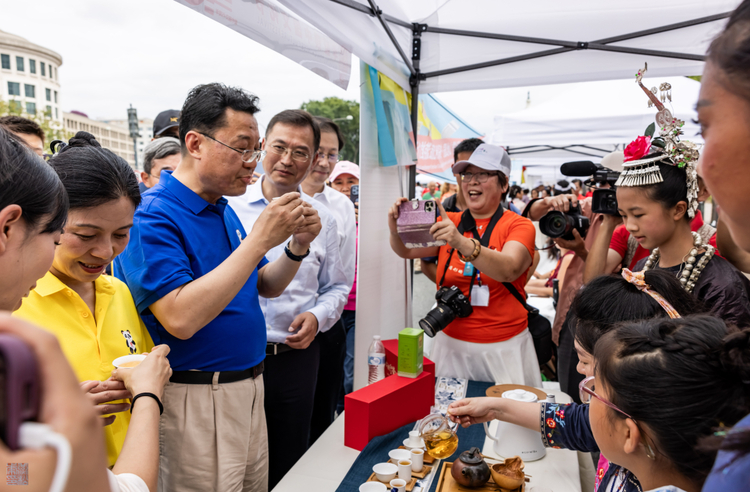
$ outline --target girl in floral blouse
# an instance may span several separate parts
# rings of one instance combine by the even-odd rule
[[[589,419],[594,437],[602,453],[636,475],[644,490],[655,492],[699,492],[709,473],[717,451],[706,442],[710,437],[723,432],[722,427],[735,425],[747,413],[750,391],[745,383],[750,375],[744,360],[748,350],[750,331],[727,328],[723,321],[713,316],[696,315],[677,319],[655,319],[624,324],[603,336],[597,343],[594,353],[597,363],[594,377],[587,378],[580,384],[582,401],[590,403]],[[603,482],[609,491],[610,483]]]
[[[669,313],[664,308],[651,294],[655,294],[670,304],[675,311],[687,314],[702,312],[702,308],[691,295],[684,291],[674,276],[659,270],[650,270],[641,275],[630,276],[630,281],[619,275],[600,276],[583,288],[573,301],[571,308],[571,326],[575,327],[575,347],[580,359],[577,371],[587,377],[594,376],[594,346],[600,337],[614,328],[621,321],[668,317]],[[576,404],[527,403],[495,398],[471,398],[453,403],[448,409],[454,421],[460,422],[465,426],[494,419],[498,419],[540,431],[544,444],[549,447],[572,449],[584,452],[595,452],[599,450],[589,423],[589,406]],[[596,490],[604,482],[607,492],[611,483],[621,492],[642,492],[641,487],[634,475],[620,466],[609,466],[607,459],[602,456],[596,473]]]

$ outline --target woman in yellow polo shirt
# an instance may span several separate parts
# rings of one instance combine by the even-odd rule
[[[135,209],[141,201],[136,177],[128,164],[109,150],[102,149],[93,136],[80,131],[61,152],[50,159],[49,163],[61,179],[69,197],[70,211],[50,270],[36,285],[15,315],[39,325],[57,336],[64,352],[84,388],[95,403],[105,403],[97,407],[101,415],[116,413],[106,419],[105,432],[109,464],[113,465],[122,447],[130,419],[129,404],[121,399],[131,396],[123,384],[109,379],[113,369],[112,362],[116,357],[150,351],[154,344],[138,314],[131,295],[126,285],[114,277],[103,274],[107,266],[126,247]]]

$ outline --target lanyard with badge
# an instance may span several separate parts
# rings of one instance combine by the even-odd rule
[[[504,211],[501,203],[493,215],[484,233],[480,236],[476,226],[476,222],[469,210],[464,211],[461,217],[461,220],[457,228],[459,233],[463,235],[465,231],[470,231],[475,239],[479,240],[481,246],[488,247],[491,235],[494,228],[497,223],[503,215]],[[485,307],[489,306],[489,299],[490,295],[488,285],[483,285],[481,279],[481,274],[472,263],[466,262],[464,268],[463,275],[467,277],[471,276],[469,295],[470,302],[472,306]],[[448,269],[450,266],[455,249],[451,248],[449,256],[446,263],[444,271],[439,284],[439,288],[442,288]]]

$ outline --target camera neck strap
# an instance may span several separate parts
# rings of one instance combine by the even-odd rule
[[[502,204],[500,204],[491,219],[484,233],[480,236],[476,227],[476,221],[468,209],[462,213],[461,220],[457,228],[458,232],[463,235],[465,231],[470,231],[475,239],[479,240],[481,246],[488,247],[491,235],[494,228],[504,214],[504,210]],[[438,288],[442,288],[448,269],[450,266],[455,249],[451,248]],[[476,268],[473,269],[468,296],[470,298],[474,283],[478,272]]]

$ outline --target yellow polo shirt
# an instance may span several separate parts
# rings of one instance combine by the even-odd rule
[[[80,381],[91,380],[105,380],[109,378],[113,369],[112,361],[117,357],[150,351],[153,346],[152,340],[139,316],[128,288],[123,282],[114,277],[102,275],[95,282],[96,296],[95,317],[81,297],[52,274],[48,272],[37,284],[14,315],[29,321],[56,335],[67,358]],[[105,428],[106,445],[110,467],[114,464],[122,448],[131,414],[126,411],[116,414],[116,420]]]

